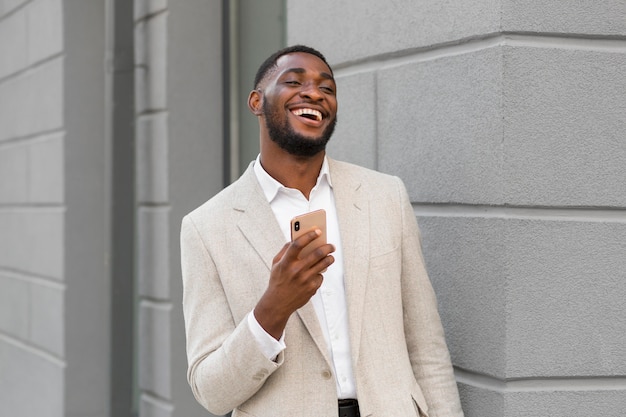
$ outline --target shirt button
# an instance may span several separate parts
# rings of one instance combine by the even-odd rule
[[[327,380],[331,378],[332,375],[330,371],[326,370],[325,369],[322,373],[322,377]]]

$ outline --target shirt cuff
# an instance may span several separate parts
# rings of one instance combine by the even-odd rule
[[[263,355],[270,360],[274,361],[280,352],[281,353],[286,347],[284,341],[285,333],[282,334],[279,340],[277,340],[266,332],[261,326],[256,319],[252,310],[248,315],[247,321],[250,329]]]

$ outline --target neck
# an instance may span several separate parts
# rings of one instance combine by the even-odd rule
[[[299,157],[291,155],[284,151],[269,150],[262,147],[260,159],[263,167],[267,173],[286,187],[290,188],[297,189],[308,199],[311,191],[315,185],[323,163],[325,152],[323,151],[311,157]]]

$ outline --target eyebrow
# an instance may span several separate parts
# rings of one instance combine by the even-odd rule
[[[303,68],[289,68],[284,71],[283,74],[290,73],[303,74],[307,71]],[[321,72],[320,75],[323,78],[328,79],[334,81],[334,79],[333,75],[326,72]]]

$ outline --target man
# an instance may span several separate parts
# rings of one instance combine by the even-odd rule
[[[188,379],[197,400],[212,413],[223,414],[233,410],[233,416],[281,417],[326,416],[462,416],[457,390],[431,284],[424,268],[416,221],[404,186],[398,178],[329,159],[324,151],[337,119],[336,87],[332,70],[319,52],[306,46],[293,46],[274,53],[259,69],[248,103],[260,126],[260,154],[240,179],[183,219],[181,237],[185,316],[189,365]],[[290,218],[321,208],[326,209],[328,243],[301,257],[300,250],[317,238],[321,230],[314,229],[290,243]]]

